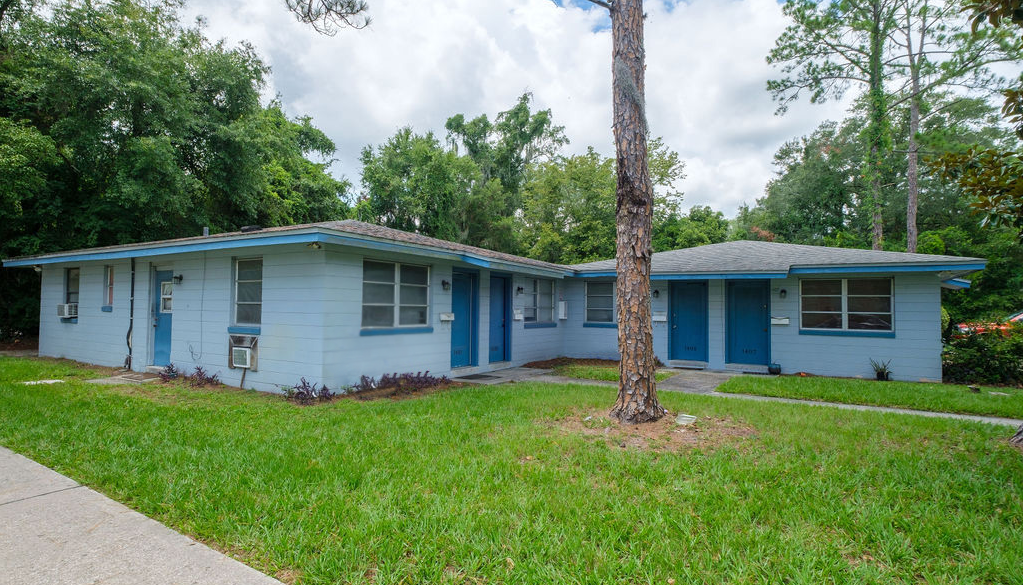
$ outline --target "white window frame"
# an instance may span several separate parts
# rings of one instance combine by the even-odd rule
[[[895,283],[893,277],[856,277],[852,278],[827,278],[801,279],[799,287],[799,309],[800,329],[807,331],[864,332],[890,333],[895,331]],[[805,327],[803,322],[804,312],[803,308],[804,300],[804,283],[823,280],[841,280],[841,311],[807,311],[807,313],[822,314],[840,314],[842,327],[837,328]],[[886,296],[881,294],[863,295],[849,295],[848,290],[848,281],[867,280],[881,280],[882,278],[889,281],[889,311],[849,311],[849,297],[882,298]],[[867,315],[888,314],[890,318],[890,327],[886,329],[849,328],[849,315]],[[808,295],[812,296],[836,296],[834,295]]]
[[[523,306],[524,322],[533,323],[550,323],[554,322],[554,314],[556,290],[554,280],[550,279],[527,279],[529,290],[525,293],[526,299]],[[550,297],[550,306],[541,306],[541,298],[544,294]],[[545,293],[540,289],[546,284],[549,288],[549,292]],[[528,311],[533,311],[532,317],[528,315]]]
[[[430,325],[431,289],[431,267],[427,265],[404,263],[388,260],[380,260],[372,258],[364,258],[361,284],[388,285],[393,287],[391,303],[370,303],[361,298],[360,324],[362,329],[402,329],[426,327]],[[389,306],[393,308],[391,325],[368,325],[362,322],[362,309],[366,306]],[[371,281],[366,279],[365,263],[392,264],[394,271],[394,282],[387,282]],[[426,305],[404,303],[406,304],[401,304],[401,286],[414,286],[426,289]],[[425,319],[423,323],[409,324],[400,324],[400,312],[403,307],[421,307],[425,309]],[[426,269],[426,284],[406,283],[401,282],[401,270],[403,266]],[[362,285],[360,289],[362,296]]]
[[[585,322],[590,323],[616,323],[617,315],[616,305],[617,289],[615,281],[585,281]],[[611,284],[612,288],[611,301],[611,320],[590,320],[590,309],[597,310],[609,310],[609,308],[603,307],[590,307],[590,301],[592,296],[597,297],[607,297],[610,295],[600,294],[591,295],[590,288],[594,284]]]
[[[263,256],[251,257],[235,258],[233,262],[233,278],[234,282],[233,291],[233,307],[232,320],[233,324],[237,325],[260,326],[262,321],[262,306]],[[255,261],[260,261],[261,277],[259,280],[252,279],[248,280],[240,280],[238,268],[239,262]],[[241,283],[259,283],[260,287],[260,301],[239,301],[238,286]],[[255,305],[259,306],[259,321],[255,322],[244,322],[238,320],[238,309],[239,305]]]
[[[104,268],[103,295],[103,306],[112,306],[114,297],[114,265],[106,265]]]
[[[81,288],[81,267],[69,267],[65,269],[64,288],[64,300],[65,304],[79,304]],[[72,271],[77,271],[77,276],[76,289],[72,292],[70,289],[70,275]],[[75,299],[71,301],[71,295],[75,294]]]
[[[173,281],[164,281],[159,283],[160,285],[160,293],[159,312],[163,314],[173,313]]]

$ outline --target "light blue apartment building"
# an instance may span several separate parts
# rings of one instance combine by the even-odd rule
[[[110,366],[128,365],[137,372],[173,363],[185,370],[201,365],[232,385],[273,392],[304,378],[336,388],[356,382],[361,375],[425,371],[450,377],[485,372],[561,356],[617,359],[614,259],[578,265],[553,264],[348,220],[71,251],[4,260],[4,267],[35,267],[42,275],[39,354]],[[784,372],[850,377],[872,377],[869,359],[890,361],[895,380],[941,380],[940,290],[968,286],[960,277],[985,267],[982,259],[742,241],[655,253],[652,262],[652,324],[657,357],[669,366],[764,372],[774,363]]]

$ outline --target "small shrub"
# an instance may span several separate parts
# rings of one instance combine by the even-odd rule
[[[173,363],[170,363],[162,369],[158,374],[160,378],[163,382],[168,382],[172,380],[176,379],[182,374],[178,369]]]
[[[298,383],[292,387],[287,387],[283,388],[286,398],[291,401],[305,405],[311,404],[318,401],[327,401],[336,395],[325,385],[318,386],[315,382],[310,384],[303,376]]]
[[[190,386],[195,388],[210,385],[215,385],[220,383],[219,377],[218,373],[210,374],[201,366],[196,366],[194,372],[188,377]]]
[[[1021,324],[1017,323],[1005,330],[995,330],[981,333],[971,332],[954,335],[944,347],[942,355],[943,377],[944,382],[964,384],[995,384],[1020,386],[1022,381],[1022,331]]]
[[[891,360],[883,362],[877,362],[869,357],[869,361],[874,371],[878,381],[889,381],[892,373],[890,367]]]

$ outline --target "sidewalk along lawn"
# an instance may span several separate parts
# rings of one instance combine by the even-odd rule
[[[181,384],[102,386],[79,382],[27,387],[8,378],[12,362],[0,359],[0,443],[268,573],[303,583],[651,583],[788,582],[811,583],[1019,583],[1022,558],[1022,461],[1020,451],[1006,444],[1006,428],[971,422],[843,411],[802,405],[722,400],[716,397],[665,392],[658,398],[671,412],[697,415],[690,442],[611,440],[622,430],[603,420],[615,399],[616,388],[574,384],[525,383],[453,389],[407,400],[340,400],[312,407],[296,406],[277,396],[228,388],[194,389]]]
[[[553,373],[559,376],[583,379],[605,381],[613,381],[617,382],[619,378],[618,366],[607,366],[568,364],[566,365],[558,365],[553,368]],[[656,381],[661,381],[674,375],[678,372],[658,371],[655,374]]]
[[[787,376],[769,377],[744,376],[731,378],[716,389],[720,392],[801,399],[852,404],[894,407],[931,411],[995,416],[1020,419],[1024,413],[1021,388],[993,387],[981,387],[979,393],[973,393],[966,385],[868,380],[841,378]]]

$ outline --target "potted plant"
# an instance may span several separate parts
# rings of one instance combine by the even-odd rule
[[[892,372],[890,368],[891,359],[882,363],[869,358],[869,360],[876,376],[876,380],[881,381],[886,381],[890,380]]]

